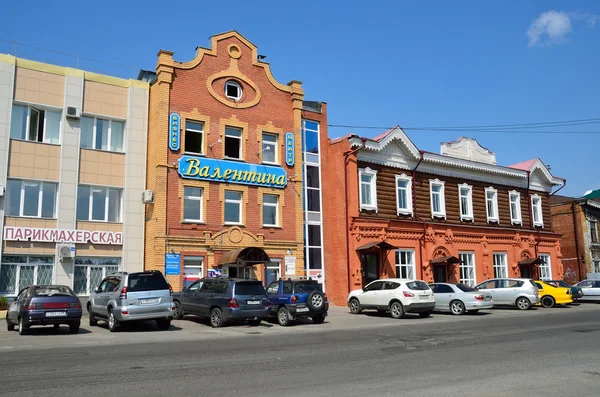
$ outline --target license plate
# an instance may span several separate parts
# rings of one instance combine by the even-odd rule
[[[301,308],[297,308],[297,310],[295,311],[300,312],[308,312],[309,310],[309,308],[307,307],[303,307]]]
[[[46,312],[45,316],[48,317],[60,317],[65,316],[68,314],[65,312]]]
[[[154,298],[150,299],[141,299],[140,302],[142,304],[154,304],[159,303],[160,299],[161,298]]]
[[[250,305],[259,305],[261,303],[260,300],[254,300],[252,301],[247,301],[247,304]]]
[[[427,300],[429,298],[428,295],[420,295],[420,299],[423,300]]]

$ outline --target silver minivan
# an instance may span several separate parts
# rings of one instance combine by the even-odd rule
[[[175,312],[175,307],[173,303],[173,293],[172,288],[160,271],[145,271],[135,273],[119,272],[105,277],[91,295],[87,304],[90,326],[96,326],[99,319],[108,322],[108,329],[112,332],[116,331],[121,323],[134,321],[155,320],[159,330],[165,330],[169,328]]]
[[[538,289],[533,279],[521,278],[494,278],[481,283],[474,288],[480,291],[489,292],[492,296],[492,298],[496,305],[516,306],[518,309],[525,310],[531,309],[533,305],[536,305],[540,299]]]

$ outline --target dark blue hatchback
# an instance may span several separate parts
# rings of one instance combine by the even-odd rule
[[[327,295],[322,290],[322,285],[315,280],[304,278],[286,280],[280,279],[271,283],[267,289],[267,295],[270,305],[270,317],[276,317],[280,325],[287,326],[292,321],[298,318],[312,318],[313,322],[317,324],[323,323],[327,315],[328,307]]]
[[[61,285],[35,285],[23,288],[10,306],[6,316],[7,330],[12,331],[17,324],[20,336],[26,334],[30,327],[34,325],[53,325],[56,329],[62,324],[68,324],[72,334],[78,333],[82,315],[82,309],[81,302],[69,287]]]

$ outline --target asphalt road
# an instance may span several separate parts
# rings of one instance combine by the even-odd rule
[[[7,396],[177,396],[443,396],[596,396],[600,394],[600,305],[589,304],[569,308],[539,309],[525,313],[514,310],[504,310],[461,318],[439,313],[428,319],[416,317],[394,320],[376,315],[352,316],[341,310],[322,327],[307,324],[290,327],[231,327],[215,331],[194,321],[174,321],[174,328],[184,332],[153,332],[133,331],[110,335],[105,328],[96,328],[87,335],[97,335],[98,339],[87,339],[75,346],[59,342],[81,336],[36,334],[15,339],[15,333],[0,333],[0,396]],[[127,343],[100,343],[104,337],[126,337]],[[16,345],[16,340],[27,340],[27,344]]]

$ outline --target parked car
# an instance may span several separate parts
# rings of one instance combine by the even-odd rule
[[[168,330],[175,312],[172,297],[173,293],[172,288],[160,271],[145,271],[132,273],[122,272],[115,273],[104,278],[99,285],[91,294],[87,306],[90,326],[96,326],[99,319],[107,321],[109,330],[113,332],[117,331],[120,325],[131,322],[151,320],[155,320],[159,330]]]
[[[581,288],[583,293],[583,297],[579,300],[592,301],[600,301],[600,280],[584,280],[576,284],[576,286]]]
[[[319,324],[323,323],[327,314],[329,306],[326,293],[323,293],[321,284],[311,279],[301,278],[299,279],[290,279],[286,280],[280,279],[271,283],[267,288],[267,294],[270,304],[270,317],[275,317],[281,326],[287,326],[292,321],[298,318],[306,318],[310,317],[314,323]]]
[[[582,290],[580,287],[571,285],[565,281],[563,280],[547,280],[546,283],[553,285],[557,287],[570,288],[571,292],[571,295],[574,301],[583,297],[584,295]]]
[[[532,279],[524,278],[494,278],[478,284],[475,288],[483,292],[489,292],[496,305],[504,305],[515,306],[519,309],[524,310],[530,309],[540,301],[537,287]]]
[[[18,330],[20,335],[25,335],[31,326],[36,325],[53,325],[56,329],[62,324],[68,324],[71,335],[79,332],[80,325],[82,314],[82,307],[79,299],[69,287],[62,285],[34,285],[22,289],[9,307],[6,316],[7,330],[11,332],[18,324]]]
[[[380,312],[390,312],[392,317],[398,319],[404,317],[405,313],[417,313],[422,317],[428,317],[433,312],[435,305],[434,294],[430,287],[424,282],[419,280],[391,279],[385,279],[383,280],[375,280],[359,290],[351,291],[348,297],[348,305],[352,314],[359,314],[362,310],[369,309],[374,309]]]
[[[461,315],[466,312],[475,313],[482,309],[491,309],[495,304],[490,293],[477,290],[463,284],[439,283],[433,283],[429,285],[435,295],[435,310],[449,311],[455,315]]]
[[[540,280],[536,280],[535,283],[538,289],[539,294],[540,298],[540,305],[544,307],[549,308],[553,307],[558,304],[559,305],[571,304],[573,301],[571,294],[571,289],[563,287],[558,287],[549,283]]]
[[[269,304],[264,287],[260,281],[255,280],[231,278],[202,278],[174,295],[175,319],[181,319],[186,313],[209,318],[211,326],[215,328],[220,327],[232,322],[246,320],[251,326],[257,326],[268,316]]]

